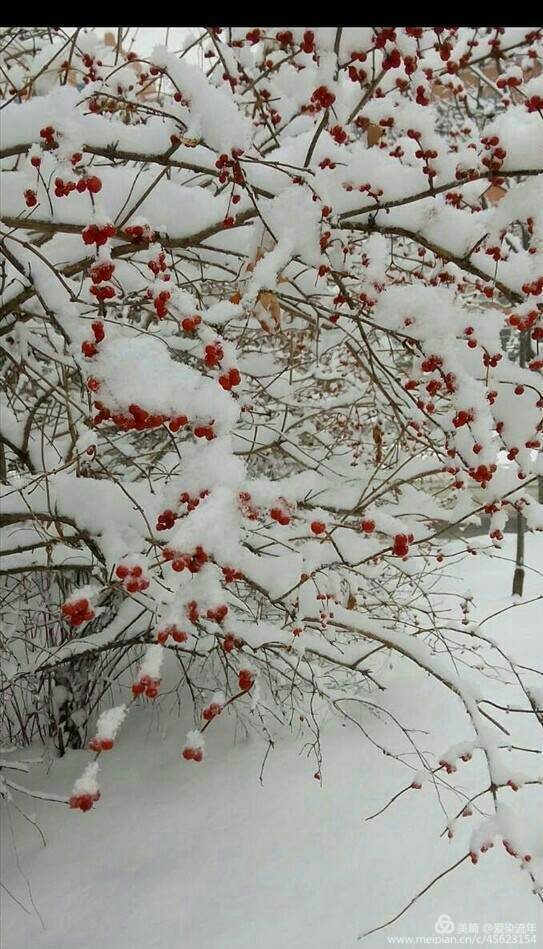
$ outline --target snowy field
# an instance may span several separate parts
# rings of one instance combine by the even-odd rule
[[[314,777],[315,759],[307,755],[302,734],[278,743],[266,762],[261,785],[259,777],[266,748],[256,739],[234,734],[234,718],[223,715],[210,732],[205,763],[198,766],[182,762],[179,755],[186,729],[193,726],[187,701],[178,718],[176,695],[169,695],[156,707],[143,707],[130,717],[116,751],[102,759],[102,802],[87,815],[51,803],[18,801],[37,821],[47,841],[11,807],[2,827],[3,882],[22,907],[3,891],[2,944],[7,949],[181,949],[349,949],[358,945],[378,947],[392,944],[391,937],[436,937],[435,923],[443,913],[451,917],[457,934],[486,926],[497,933],[513,923],[517,932],[536,933],[535,944],[543,945],[543,914],[540,902],[531,894],[526,875],[499,845],[473,865],[468,861],[433,887],[396,924],[357,943],[357,936],[397,914],[421,888],[465,853],[475,818],[466,819],[451,842],[443,835],[444,816],[432,785],[404,794],[378,818],[365,820],[405,784],[405,769],[372,747],[357,730],[330,723],[323,736],[322,786]],[[410,728],[433,726],[422,747],[437,754],[452,743],[472,736],[461,707],[441,696],[442,690],[407,663],[401,666],[381,703]],[[541,667],[543,632],[541,601],[533,599],[543,593],[543,537],[527,538],[526,603],[491,619],[484,629],[520,662]],[[450,581],[451,592],[470,586],[477,599],[479,619],[508,606],[515,538],[509,535],[493,564],[472,557],[455,571],[464,578]],[[50,791],[66,794],[89,752],[72,752],[51,766],[44,783]],[[543,820],[535,810],[535,794],[531,844],[534,866],[543,861]],[[390,725],[372,718],[364,722],[373,738],[391,737]],[[477,778],[478,760],[465,766],[466,786]],[[526,743],[538,743],[537,732],[526,724]],[[539,755],[533,754],[533,775],[543,773]],[[36,788],[45,786],[38,768],[31,775]],[[490,685],[498,702],[504,688],[497,681]],[[530,806],[530,788],[517,796]],[[506,726],[507,714],[496,713]]]

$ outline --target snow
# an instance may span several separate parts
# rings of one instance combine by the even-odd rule
[[[148,646],[137,678],[148,676],[154,680],[159,678],[164,656],[164,649],[159,645],[152,644]]]
[[[361,933],[393,916],[431,879],[473,846],[504,830],[512,837],[517,831],[516,811],[521,794],[510,793],[490,823],[481,814],[451,822],[455,838],[439,837],[448,824],[435,796],[434,783],[415,758],[407,756],[409,781],[419,779],[424,788],[403,793],[383,814],[368,821],[406,782],[406,767],[364,740],[356,727],[329,721],[322,734],[323,760],[320,768],[311,752],[303,723],[295,723],[294,736],[278,741],[266,760],[261,784],[258,780],[268,745],[236,728],[234,716],[226,709],[206,732],[206,757],[202,763],[184,762],[180,756],[186,731],[194,731],[189,698],[183,698],[179,718],[176,694],[166,690],[160,706],[133,708],[115,748],[101,761],[102,799],[87,815],[36,798],[31,805],[48,842],[45,849],[36,830],[11,806],[5,819],[3,857],[5,886],[27,908],[27,914],[3,893],[3,938],[12,949],[176,949],[181,943],[189,949],[295,946],[299,949],[352,949]],[[543,913],[526,880],[497,841],[474,867],[469,860],[430,890],[396,924],[361,943],[377,949],[394,936],[433,936],[437,917],[447,913],[455,923],[535,925],[542,932]],[[471,762],[455,761],[467,789],[484,774],[483,755],[476,750],[461,709],[454,701],[444,702],[437,686],[419,671],[403,664],[375,703],[385,710],[376,717],[367,709],[364,725],[376,743],[385,739],[389,714],[414,729],[432,727],[424,742],[425,751],[454,758],[473,750]],[[480,629],[524,665],[540,664],[541,565],[543,537],[527,537],[527,575],[524,603],[490,618]],[[511,582],[514,537],[508,535],[495,559],[474,573],[469,560],[451,570],[450,593],[473,590],[472,620],[478,621],[513,604],[507,592]],[[535,786],[521,790],[525,814],[523,843],[534,855],[532,866],[543,863],[543,839]],[[80,774],[88,752],[70,752],[50,768],[44,787],[52,792],[69,785]],[[36,765],[24,780],[43,788],[44,774]],[[525,723],[525,743],[538,748],[534,724]],[[517,752],[510,752],[512,773],[526,770]],[[542,771],[538,755],[530,755],[532,778]],[[498,681],[492,686],[497,703],[504,695]],[[395,744],[398,752],[407,750],[399,730]],[[44,926],[32,908],[26,877]],[[28,799],[18,795],[17,801],[28,810]],[[452,797],[442,789],[443,799],[451,806]],[[320,769],[322,783],[312,776]]]
[[[541,824],[535,819],[541,784],[539,614],[541,536],[527,536],[529,575],[525,600],[510,600],[512,537],[501,537],[510,520],[543,530],[543,505],[535,500],[541,456],[541,155],[542,30],[485,28],[475,41],[469,28],[296,28],[282,37],[272,28],[226,27],[148,34],[143,59],[126,47],[135,34],[39,27],[6,34],[0,84],[7,115],[1,177],[5,267],[1,313],[8,317],[2,344],[6,365],[1,490],[7,551],[2,599],[8,647],[1,663],[2,726],[9,743],[45,740],[45,760],[15,782],[6,768],[8,938],[69,949],[88,943],[175,946],[281,945],[343,947],[394,913],[451,860],[463,863],[400,923],[432,928],[445,894],[459,926],[472,893],[480,912],[517,911],[533,884],[543,901]],[[491,891],[504,873],[510,901],[497,904]],[[224,712],[216,719],[207,703],[220,687]],[[490,537],[473,539],[473,528],[490,521]]]
[[[98,790],[98,783],[97,778],[99,767],[98,762],[90,762],[86,767],[81,777],[77,778],[73,786],[73,794],[95,794]]]
[[[126,706],[122,705],[114,708],[104,710],[99,717],[96,729],[96,734],[98,738],[114,739],[126,716],[127,712]]]

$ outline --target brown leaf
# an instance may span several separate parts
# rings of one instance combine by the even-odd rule
[[[280,329],[281,325],[281,308],[275,294],[269,291],[262,291],[258,297],[258,301],[261,305],[271,316],[274,322],[276,329]]]
[[[376,124],[370,122],[367,131],[367,139],[368,147],[372,147],[378,143],[384,132],[384,129],[380,126]]]

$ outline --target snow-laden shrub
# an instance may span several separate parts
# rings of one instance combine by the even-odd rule
[[[541,469],[543,296],[543,81],[540,75],[541,31],[521,28],[227,28],[200,30],[176,54],[160,46],[146,59],[87,30],[2,30],[2,353],[4,380],[1,429],[4,578],[44,575],[49,591],[60,576],[71,578],[61,603],[43,599],[44,623],[63,623],[61,642],[40,640],[24,655],[12,646],[21,629],[11,615],[3,682],[34,688],[37,676],[70,678],[84,659],[92,661],[85,682],[101,676],[98,693],[82,688],[74,721],[84,739],[93,712],[102,709],[90,747],[97,756],[112,749],[132,704],[159,700],[164,668],[177,669],[195,704],[195,724],[179,754],[189,767],[204,760],[204,732],[220,714],[236,713],[271,742],[278,728],[304,721],[320,769],[319,727],[328,712],[361,720],[388,681],[382,659],[394,656],[427,672],[466,710],[466,734],[433,765],[407,764],[406,789],[448,780],[476,753],[485,759],[489,784],[480,790],[494,816],[476,828],[466,856],[476,862],[497,835],[538,887],[522,837],[502,823],[502,801],[526,782],[510,769],[501,727],[485,704],[485,675],[496,649],[470,617],[469,596],[456,616],[440,611],[450,532],[487,514],[491,545],[499,546],[508,518],[520,514],[529,529],[543,528],[543,510],[532,490]],[[72,790],[71,807],[88,810],[99,797],[95,761]],[[541,724],[541,709],[513,661],[502,657],[530,712]],[[133,682],[110,711],[100,697],[130,667]],[[455,661],[467,643],[477,647],[468,672]],[[81,583],[71,583],[74,567],[86,573]]]

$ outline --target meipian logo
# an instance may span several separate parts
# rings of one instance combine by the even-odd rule
[[[454,932],[455,928],[455,925],[451,917],[446,914],[441,914],[438,918],[435,924],[434,929],[436,933],[441,934],[446,934],[448,935]]]

